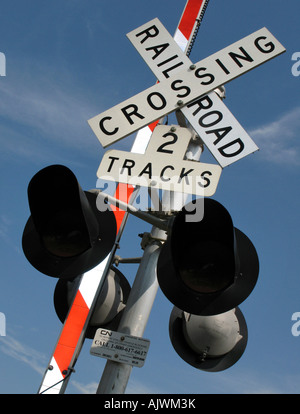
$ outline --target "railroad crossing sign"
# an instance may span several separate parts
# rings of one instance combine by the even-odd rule
[[[103,147],[108,146],[162,117],[189,104],[200,97],[269,60],[283,53],[285,49],[265,27],[259,30],[203,60],[186,68],[172,76],[169,69],[168,78],[106,111],[88,120],[90,125]],[[150,36],[145,33],[144,39]]]
[[[228,109],[223,102],[215,92],[212,92],[207,95],[200,98],[181,109],[186,118],[220,165],[224,167],[258,150],[257,146]],[[128,38],[147,64],[159,81],[167,78],[180,68],[186,67],[190,67],[192,63],[173,38],[157,18],[127,34]]]
[[[158,125],[154,130],[147,148],[145,154],[138,154],[115,150],[110,150],[105,153],[103,157],[97,173],[98,177],[105,180],[112,180],[119,182],[135,185],[143,186],[184,193],[193,194],[201,196],[212,196],[216,190],[222,170],[219,165],[202,163],[195,161],[184,160],[188,145],[192,137],[191,131],[186,128],[175,126]]]

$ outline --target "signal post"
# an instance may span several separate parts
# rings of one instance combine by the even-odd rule
[[[142,337],[159,287],[157,279],[157,263],[160,255],[161,249],[167,238],[168,234],[167,230],[171,228],[170,223],[166,230],[165,226],[162,228],[153,226],[150,234],[144,234],[144,239],[146,242],[141,241],[144,248],[144,253],[135,279],[130,294],[128,301],[118,328],[118,332],[125,332],[135,336]],[[132,365],[121,364],[114,361],[107,361],[102,377],[97,390],[97,394],[105,394],[112,393],[117,394],[124,393],[127,384],[132,370]],[[186,194],[165,191],[162,200],[161,204],[165,218],[164,222],[170,222],[172,218],[172,212],[180,210],[183,206],[186,198]],[[181,134],[178,131],[184,132],[182,139],[188,134],[189,138],[187,142],[192,142],[188,145],[186,158],[192,161],[199,161],[202,151],[202,144],[199,145],[199,140],[190,140],[195,134],[186,128],[166,127],[160,125],[156,127],[156,132],[162,129],[163,131],[168,130],[175,134]]]
[[[118,332],[125,333],[138,337],[142,337],[157,293],[158,285],[156,274],[156,268],[162,242],[166,239],[166,231],[154,227],[149,238],[149,243],[146,247],[133,284],[130,296],[118,328]],[[97,391],[98,394],[120,394],[124,393],[132,370],[132,365],[111,361],[107,361]]]
[[[154,240],[147,246],[118,330],[127,330],[142,337],[157,290],[156,272],[160,288],[169,300],[175,305],[170,320],[170,338],[177,353],[189,364],[206,371],[219,371],[229,368],[240,358],[246,348],[248,336],[247,325],[238,305],[246,299],[252,291],[258,278],[259,266],[257,253],[251,241],[239,230],[235,228],[227,210],[217,201],[204,198],[192,203],[199,214],[199,205],[202,215],[198,220],[189,219],[191,205],[177,204],[178,210],[170,224],[168,233],[154,228],[151,232],[159,234],[160,241]],[[186,81],[193,71],[197,78],[205,78],[201,85],[220,87],[230,79],[221,75],[222,82],[215,84],[216,75],[203,73],[209,65],[208,59],[196,65],[190,65],[188,71],[169,79],[171,70],[189,64],[185,58],[168,70],[160,70],[171,58],[157,64],[155,60],[161,52],[161,47],[154,44],[141,46],[149,40],[162,35],[159,45],[172,45],[172,54],[176,48],[176,59],[181,54],[158,20],[154,20],[130,33],[129,38],[162,83],[157,87],[148,90],[90,120],[90,125],[104,147],[133,132],[136,124],[142,127],[144,122],[153,122],[158,113],[151,115],[151,109],[158,112],[160,116],[168,114],[172,105],[176,107],[176,101],[167,88],[182,92],[175,96],[184,99],[191,93],[193,84]],[[194,102],[182,100],[177,101],[177,108],[182,110],[183,114],[206,144],[206,134],[215,133],[215,145],[222,141],[222,146],[207,146],[223,168],[259,149],[255,144],[212,90],[209,86]],[[221,63],[227,53],[243,73],[258,64],[262,63],[275,55],[283,53],[284,49],[267,30],[263,29],[216,54],[212,58],[228,76],[237,76],[236,67],[229,70]],[[137,154],[135,159],[124,158],[121,152],[108,151],[107,155],[111,161],[108,165],[105,156],[98,170],[98,177],[112,174],[113,178],[129,183],[132,168],[139,166],[139,175],[133,174],[134,184],[171,189],[171,176],[165,177],[163,173],[168,169],[174,170],[172,162],[164,163],[159,177],[153,176],[151,163],[140,167],[141,156]],[[96,393],[123,393],[133,367],[113,361],[108,361]],[[156,141],[156,136],[167,138],[172,132],[156,134],[163,126],[157,126],[150,139],[147,150],[150,154],[146,159],[158,162],[158,153],[167,146],[167,153],[177,157],[176,138],[161,145],[161,141]],[[219,179],[219,173],[212,190],[205,193],[205,185],[200,185],[201,191],[182,189],[177,198],[182,201],[182,193],[198,194],[205,197],[213,195]],[[142,103],[145,98],[151,108],[142,115],[138,108],[144,108]],[[114,161],[121,161],[122,167],[117,169],[118,177],[112,172]],[[253,59],[244,49],[252,43],[258,50],[252,50]],[[209,177],[215,176],[210,167],[202,165]],[[184,155],[188,149],[180,132],[178,141],[185,147]],[[145,297],[144,283],[150,284],[152,288]],[[103,125],[112,122],[115,128],[109,131]],[[150,156],[154,141],[156,150],[155,157]],[[150,49],[155,52],[151,60],[147,54]],[[200,119],[195,123],[195,117],[201,110]],[[263,49],[260,42],[270,40]],[[210,132],[206,129],[221,123]],[[244,61],[251,62],[251,66],[244,65]],[[234,52],[238,48],[244,55]],[[158,98],[155,105],[152,97]],[[162,79],[162,75],[167,79],[168,83]],[[209,96],[204,96],[206,92],[211,92]],[[148,180],[142,180],[144,174]],[[175,132],[176,126],[170,128]],[[126,175],[121,176],[129,168]],[[211,119],[211,115],[218,116]]]
[[[90,305],[80,309],[81,327],[70,343],[75,343],[70,365],[58,367],[59,381],[46,388],[63,392],[85,338],[94,338],[90,353],[108,358],[97,393],[124,393],[133,366],[142,366],[150,341],[142,339],[157,291],[159,287],[174,306],[170,319],[169,329],[171,342],[179,356],[192,366],[205,371],[219,371],[229,368],[242,356],[247,344],[248,332],[244,317],[238,306],[246,299],[255,287],[259,271],[258,255],[252,243],[244,233],[235,227],[228,211],[217,201],[209,198],[215,193],[223,168],[256,151],[256,145],[222,102],[224,84],[284,52],[284,48],[265,27],[196,64],[192,63],[186,55],[195,27],[194,23],[185,42],[182,32],[176,31],[174,40],[157,18],[128,33],[128,38],[160,81],[155,86],[92,118],[88,122],[104,148],[139,130],[132,152],[110,150],[104,156],[97,173],[99,178],[118,182],[137,192],[139,186],[165,190],[162,200],[163,218],[136,210],[128,204],[129,197],[119,205],[153,225],[150,235],[144,236],[142,243],[144,252],[135,280],[131,289],[123,275],[112,267],[115,250],[116,235],[120,227],[111,209],[97,210],[96,197],[107,197],[109,203],[119,203],[115,198],[95,191],[83,192],[71,170],[61,166],[52,166],[41,171],[31,180],[28,191],[31,214],[23,234],[23,249],[28,260],[41,272],[58,279],[55,295],[56,311],[65,328],[78,303]],[[194,21],[201,22],[208,1],[188,0],[181,20],[192,14]],[[84,298],[80,292],[80,285],[86,285],[86,276],[98,267],[102,267],[93,287]],[[180,125],[157,125],[157,120],[176,110]],[[217,164],[205,164],[198,161],[204,144],[216,159]],[[197,195],[197,199],[186,205],[187,194]],[[121,351],[109,354],[102,351],[103,347]],[[131,356],[121,341],[131,343]],[[45,192],[43,202],[39,192]]]

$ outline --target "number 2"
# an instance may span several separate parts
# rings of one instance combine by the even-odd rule
[[[172,154],[173,154],[173,150],[169,149],[165,149],[166,146],[169,146],[176,143],[178,139],[178,136],[175,134],[171,132],[167,132],[167,133],[163,135],[164,138],[170,136],[172,137],[171,140],[168,141],[159,146],[159,147],[157,150],[157,152]]]

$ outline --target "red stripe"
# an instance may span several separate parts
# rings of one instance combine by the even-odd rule
[[[89,313],[89,309],[82,296],[80,290],[78,290],[62,331],[53,355],[61,372],[68,369],[72,360],[78,341]],[[114,197],[128,202],[131,195],[134,189],[134,187],[119,183]],[[117,232],[118,232],[126,211],[124,211],[112,205],[112,208],[116,217],[117,225]]]
[[[53,355],[61,372],[68,369],[72,360],[73,356],[86,320],[88,316],[89,310],[79,290],[78,290],[60,336]],[[178,27],[182,34],[183,34],[188,40],[192,32],[196,19],[205,0],[189,0],[183,13],[180,23]],[[134,189],[132,186],[119,183],[114,197],[123,201],[128,202],[131,195]],[[117,222],[117,233],[119,230],[125,214],[126,212],[116,207],[112,206]],[[148,126],[152,132],[159,121],[156,121]]]
[[[65,322],[64,327],[61,334],[53,355],[59,368],[61,372],[68,369],[70,365],[72,358],[80,336],[89,312],[89,309],[86,304],[79,290],[78,290],[68,316]]]
[[[203,4],[205,0],[189,0],[183,13],[180,23],[178,27],[180,31],[185,37],[188,40],[192,32],[195,22],[196,19]]]
[[[129,200],[134,188],[133,186],[122,183],[119,183],[116,190],[114,197],[115,198],[117,199],[128,203]],[[111,208],[114,212],[116,218],[117,224],[117,233],[118,233],[125,214],[125,211],[115,206],[111,205]]]
[[[153,132],[159,121],[157,121],[159,120],[155,121],[147,126],[149,127],[151,131],[152,132]]]

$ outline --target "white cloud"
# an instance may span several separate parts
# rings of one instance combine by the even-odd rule
[[[261,149],[260,154],[265,160],[278,164],[300,165],[300,146],[299,142],[300,128],[300,107],[296,107],[281,117],[277,120],[261,126],[249,132],[249,133],[252,138]]]
[[[249,371],[242,373],[236,373],[232,376],[228,371],[214,377],[213,385],[209,393],[238,394],[289,394],[298,393],[298,385],[300,381],[300,376],[295,374],[283,373],[278,374],[274,372],[266,377],[260,372]],[[0,351],[8,356],[24,363],[39,374],[43,375],[48,361],[47,357],[42,353],[16,339],[9,335],[2,337],[0,335]],[[170,377],[170,381],[164,386],[168,387],[163,391],[146,382],[131,378],[126,389],[126,394],[149,394],[172,393],[172,377]],[[84,383],[71,379],[68,387],[68,394],[73,392],[69,389],[72,387],[80,393],[85,394],[95,394],[98,386],[97,382]],[[189,382],[199,381],[197,370],[186,382],[187,387]],[[182,379],[185,379],[183,374]]]
[[[147,384],[144,382],[139,381],[133,378],[131,378],[128,383],[126,390],[126,394],[159,394],[161,391],[158,389],[149,384]]]
[[[46,68],[32,61],[31,63],[13,62],[10,76],[0,83],[0,115],[1,119],[0,132],[1,146],[3,150],[13,151],[26,156],[36,150],[40,151],[40,147],[45,147],[50,143],[70,147],[78,150],[84,148],[85,151],[92,153],[95,149],[92,132],[87,122],[89,118],[95,115],[95,107],[91,104],[87,93],[83,92],[81,88],[67,71],[58,74],[52,71],[53,68]],[[102,108],[97,108],[100,113]],[[26,71],[20,71],[25,67]]]
[[[233,376],[230,371],[222,373],[214,378],[214,384],[213,393],[233,394],[231,393],[240,394],[290,394],[299,392],[298,383],[299,385],[300,376],[282,372],[278,374],[274,372],[272,373],[269,372],[267,376],[262,372],[246,370],[245,372],[235,373]]]
[[[9,335],[4,337],[0,337],[0,351],[9,356],[30,366],[32,369],[40,374],[44,373],[46,365],[48,361],[45,355],[31,347],[26,345]]]
[[[11,228],[12,230],[13,223],[11,219],[5,214],[0,214],[0,239],[1,239],[8,245],[13,248],[16,252],[20,254],[21,250],[18,245],[15,244],[13,240],[11,235],[12,233]]]
[[[84,394],[95,394],[98,387],[98,383],[94,382],[87,384],[83,384],[77,381],[73,381],[69,384],[72,385],[81,393]]]

